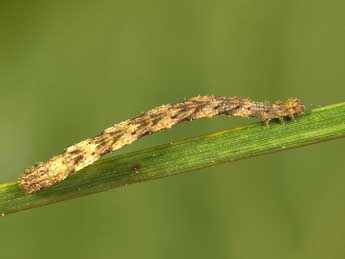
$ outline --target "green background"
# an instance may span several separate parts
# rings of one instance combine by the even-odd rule
[[[301,97],[308,109],[344,101],[345,71],[345,3],[341,1],[274,0],[202,1],[177,0],[173,1],[54,1],[1,1],[0,6],[0,165],[0,182],[11,181],[19,177],[24,169],[37,161],[44,161],[73,143],[96,134],[106,127],[163,103],[176,102],[199,94],[249,97],[256,100],[283,100],[289,97]],[[131,186],[10,215],[0,219],[0,258],[283,258],[345,258],[345,209],[344,140],[335,141],[205,169],[196,172]],[[180,125],[169,130],[143,139],[119,151],[126,152],[252,122],[254,120],[220,117]]]

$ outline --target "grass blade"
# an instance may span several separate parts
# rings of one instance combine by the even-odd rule
[[[221,163],[228,162],[293,148],[338,138],[345,136],[345,102],[312,110],[299,117],[295,121],[291,121],[281,124],[273,121],[267,129],[261,122],[238,128],[225,130],[189,139],[113,157],[101,160],[71,176],[62,182],[52,187],[33,194],[26,194],[17,182],[0,184],[0,216],[28,209],[107,190],[120,186],[155,179],[215,165]]]

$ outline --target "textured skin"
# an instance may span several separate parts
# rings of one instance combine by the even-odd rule
[[[153,109],[134,118],[116,124],[104,130],[98,135],[71,146],[66,149],[64,153],[53,157],[45,163],[40,162],[25,171],[20,180],[21,185],[29,194],[52,185],[63,180],[69,175],[82,169],[100,159],[102,155],[112,152],[125,146],[146,135],[150,135],[163,129],[171,128],[174,125],[184,121],[190,121],[202,118],[209,118],[221,114],[245,117],[253,117],[268,123],[273,119],[278,119],[283,120],[284,117],[292,117],[304,113],[304,107],[299,99],[288,99],[285,103],[277,102],[273,104],[265,102],[257,102],[237,97],[203,96],[198,96],[179,103],[163,105]]]

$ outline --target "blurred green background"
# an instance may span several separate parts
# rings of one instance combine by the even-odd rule
[[[177,0],[173,1],[138,0],[116,1],[14,1],[0,2],[0,141],[2,149],[0,159],[0,182],[11,181],[19,177],[24,169],[37,161],[43,161],[60,152],[63,148],[95,134],[104,128],[160,104],[174,102],[200,94],[208,94],[249,97],[256,100],[283,100],[289,97],[299,97],[310,108],[344,101],[345,71],[345,1],[270,0],[206,1]],[[19,213],[0,218],[0,258],[287,258],[345,258],[345,236],[344,139],[330,142],[223,165],[191,173],[118,189]],[[220,117],[180,125],[172,129],[141,140],[117,152],[126,152],[253,122],[247,119]]]

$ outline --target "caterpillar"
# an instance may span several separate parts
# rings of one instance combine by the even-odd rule
[[[275,119],[283,120],[285,116],[291,118],[304,112],[304,106],[300,99],[294,98],[289,99],[284,102],[279,101],[274,103],[262,102],[257,102],[246,98],[217,96],[197,96],[178,103],[163,105],[150,110],[134,118],[120,122],[104,130],[99,134],[78,143],[67,148],[62,154],[54,156],[46,162],[40,162],[25,170],[20,179],[20,184],[27,193],[33,193],[53,185],[63,180],[69,175],[78,171],[92,164],[98,160],[104,155],[119,149],[124,146],[132,143],[142,137],[152,134],[161,130],[170,128],[174,125],[186,121],[190,121],[203,118],[210,118],[216,115],[222,114],[232,116],[251,117],[256,118],[268,124],[270,120]]]

